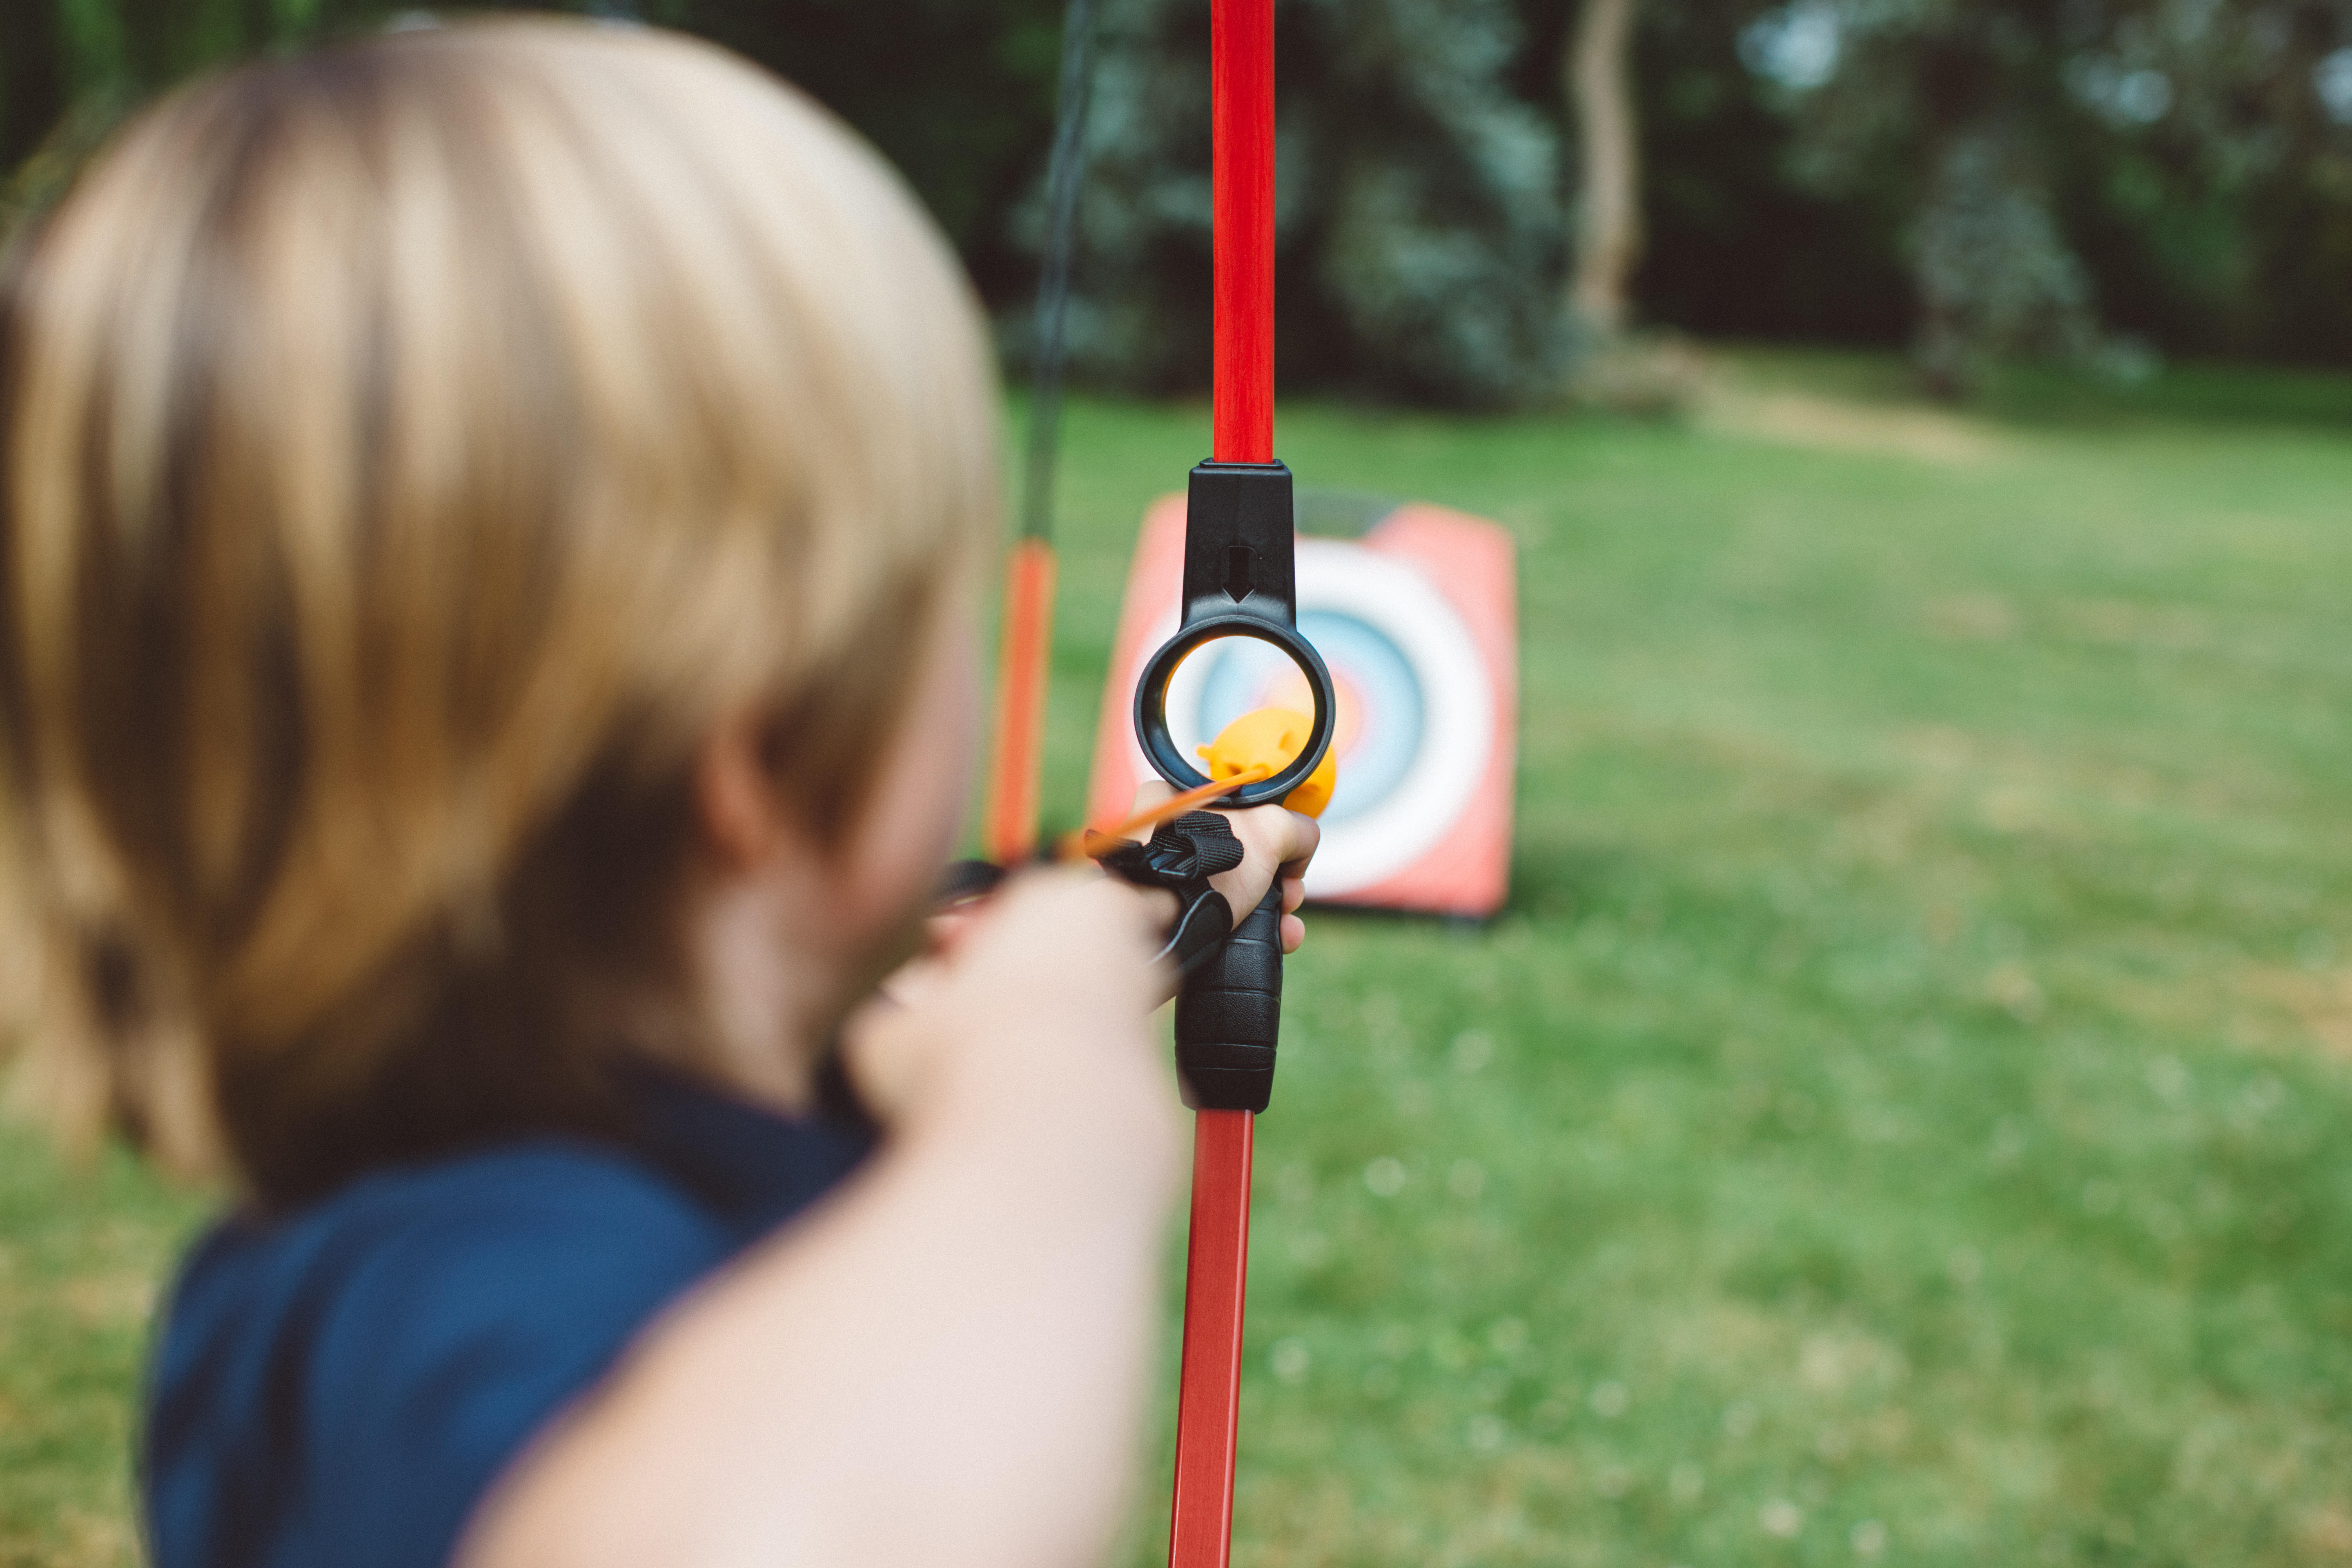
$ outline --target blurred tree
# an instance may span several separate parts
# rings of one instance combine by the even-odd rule
[[[1546,391],[1563,353],[1558,303],[1564,233],[1556,183],[1556,132],[1504,85],[1518,40],[1509,0],[1287,0],[1283,8],[1284,364],[1289,379],[1486,406]],[[568,8],[627,14],[693,30],[771,66],[843,113],[896,162],[961,248],[990,301],[1019,309],[1034,277],[1042,169],[1052,121],[1061,13],[1058,0],[646,0],[633,7],[573,0]],[[1106,20],[1096,175],[1086,196],[1087,245],[1069,326],[1074,369],[1135,387],[1195,386],[1206,382],[1208,284],[1206,6],[1201,0],[1125,0]],[[35,22],[0,37],[0,159],[23,170],[15,188],[24,203],[120,108],[205,63],[380,23],[401,8],[380,0],[21,0]],[[18,163],[47,136],[61,155]]]
[[[1907,213],[1883,184],[1832,196],[1796,182],[1788,167],[1794,126],[1772,88],[1741,58],[1741,31],[1760,14],[1758,0],[1679,0],[1638,7],[1631,63],[1640,119],[1640,214],[1645,240],[1630,289],[1643,317],[1702,333],[1878,342],[1899,340],[1911,318],[1910,289],[1897,239]],[[1528,47],[1514,69],[1514,86],[1523,98],[1559,110],[1563,64],[1571,55],[1583,8],[1573,0],[1518,0]],[[1572,111],[1562,127],[1575,133]]]
[[[985,295],[1002,300],[1027,288],[1031,262],[1006,243],[1003,216],[1041,165],[1051,128],[1061,8],[1055,0],[540,0],[526,8],[566,10],[683,27],[727,45],[790,78],[858,127],[902,170],[970,261]],[[386,0],[7,0],[10,24],[0,30],[0,170],[19,169],[14,194],[22,204],[127,106],[194,70],[262,50],[365,29],[418,7]],[[58,155],[26,165],[47,139]],[[476,0],[467,10],[502,10],[501,0]]]
[[[1507,74],[1521,44],[1509,0],[1287,0],[1278,10],[1279,284],[1283,301],[1277,357],[1286,380],[1470,406],[1497,406],[1556,390],[1568,347],[1559,304],[1565,243],[1554,126],[1511,91]],[[1068,330],[1073,363],[1103,381],[1157,388],[1204,385],[1209,370],[1210,229],[1207,6],[1197,0],[1117,0],[1106,9],[1089,180],[1082,205],[1083,245]]]
[[[1643,248],[1640,135],[1632,69],[1635,0],[1582,0],[1571,44],[1563,61],[1563,79],[1570,116],[1578,130],[1578,194],[1575,241],[1576,261],[1569,289],[1569,306],[1586,331],[1603,340],[1619,334],[1629,311],[1631,281]]]
[[[2082,112],[2081,132],[2063,148],[2061,201],[2111,320],[2178,350],[2352,362],[2352,4],[2340,0],[2238,0],[2228,5],[2112,0],[2067,42],[2063,89]]]
[[[688,29],[760,61],[816,97],[874,142],[903,174],[964,257],[983,296],[992,305],[1025,304],[1034,283],[1034,257],[1013,243],[1007,216],[1042,177],[1051,141],[1058,72],[1063,0],[644,0],[645,19]]]
[[[1895,191],[1913,215],[1905,236],[1917,309],[1914,345],[1931,386],[1961,393],[1988,357],[2023,353],[2088,356],[2114,347],[2098,327],[2101,274],[2137,289],[2140,310],[2109,319],[2186,346],[2309,353],[2286,331],[2263,330],[2263,273],[2292,272],[2314,228],[2336,236],[2352,218],[2346,127],[2326,125],[2320,64],[2352,37],[2352,6],[2342,0],[1794,0],[1755,13],[1739,32],[1743,57],[1792,126],[1788,169],[1797,184],[1839,199],[1867,199],[1872,187]],[[2297,291],[2307,304],[2345,291],[2310,280]],[[2339,331],[2328,353],[2352,350],[2352,335]]]
[[[1832,195],[1853,195],[1877,180],[1900,185],[1912,216],[1906,237],[1916,307],[1915,349],[1930,387],[1949,395],[1964,392],[1987,356],[2032,353],[2086,353],[2096,337],[2089,281],[2053,211],[2052,150],[2068,127],[2055,29],[2060,6],[2048,0],[1800,0],[1763,11],[1741,29],[1741,53],[1796,124],[1790,171],[1801,183]]]
[[[1597,160],[1577,182],[1586,285],[1603,318],[1625,311],[1704,332],[1915,342],[1932,376],[1956,391],[1992,354],[2093,352],[2118,364],[2116,331],[2171,351],[2352,362],[2352,0],[1281,0],[1284,380],[1483,406],[1549,394],[1565,356],[1569,226],[1557,181],[1563,144]],[[992,306],[1024,310],[1035,278],[1062,0],[552,0],[703,32],[797,80],[877,142],[941,221]],[[1105,0],[1110,6],[1072,344],[1094,379],[1145,387],[1197,387],[1207,378],[1206,0]],[[0,0],[0,218],[50,194],[125,108],[191,70],[225,58],[381,24],[394,0]],[[1581,21],[1601,43],[1612,16],[1629,16],[1633,45],[1621,162],[1607,156],[1609,72],[1583,125],[1560,91]]]

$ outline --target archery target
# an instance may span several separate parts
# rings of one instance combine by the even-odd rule
[[[1306,536],[1297,542],[1298,628],[1328,665],[1338,697],[1334,741],[1339,774],[1306,889],[1312,899],[1486,915],[1501,903],[1507,874],[1516,688],[1508,538],[1492,525],[1422,507],[1358,542]],[[1103,715],[1091,800],[1096,818],[1118,816],[1152,769],[1132,736],[1131,699],[1142,661],[1177,629],[1183,502],[1176,499],[1153,510],[1139,549]],[[1235,718],[1262,706],[1312,707],[1306,679],[1276,646],[1237,636],[1203,644],[1171,674],[1167,710],[1171,737],[1189,757]]]
[[[1338,898],[1372,885],[1423,856],[1464,809],[1484,773],[1491,742],[1492,694],[1475,647],[1450,605],[1410,568],[1350,543],[1302,538],[1297,559],[1298,628],[1329,666],[1339,696],[1333,746],[1339,763],[1333,796],[1321,819],[1326,835],[1307,879],[1310,897]],[[1169,684],[1170,734],[1188,757],[1244,712],[1273,704],[1307,711],[1312,701],[1305,680],[1288,657],[1271,645],[1244,637],[1207,643],[1181,665]],[[1160,640],[1177,629],[1170,616]]]

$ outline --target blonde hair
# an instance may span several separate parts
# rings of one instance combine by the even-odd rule
[[[977,313],[940,237],[874,153],[798,93],[715,48],[659,32],[537,19],[403,32],[197,83],[134,121],[11,260],[0,283],[0,707],[20,876],[48,950],[26,1064],[42,1102],[68,1131],[115,1119],[173,1164],[225,1164],[265,1200],[299,1198],[374,1164],[508,1131],[610,1123],[615,1009],[625,987],[672,982],[694,746],[723,715],[758,705],[780,789],[824,833],[846,830],[898,715],[925,628],[994,523],[993,384]]]

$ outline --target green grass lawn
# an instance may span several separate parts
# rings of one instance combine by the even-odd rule
[[[138,1561],[127,1479],[135,1389],[156,1285],[175,1245],[201,1211],[190,1197],[164,1190],[127,1157],[118,1155],[70,1173],[60,1171],[45,1142],[16,1126],[0,1131],[0,1568],[108,1568]]]
[[[1731,355],[1722,398],[1686,426],[1457,421],[1314,405],[1285,410],[1279,448],[1306,483],[1443,501],[1505,522],[1522,543],[1526,721],[1513,906],[1485,931],[1325,912],[1290,973],[1285,1065],[1262,1129],[1236,1557],[1241,1564],[2278,1564],[2352,1563],[2352,380],[2181,370],[2133,395],[2013,376],[1967,419],[1885,401],[1900,379],[1867,358]],[[122,1447],[148,1283],[193,1212],[121,1166],[71,1179],[20,1133],[0,1144],[0,1565],[121,1560]],[[1128,542],[1143,507],[1203,454],[1205,411],[1082,404],[1070,415],[1050,802],[1075,816]],[[1164,1552],[1165,1430],[1147,1463],[1128,1561]]]

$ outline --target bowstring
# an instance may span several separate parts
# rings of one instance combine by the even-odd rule
[[[1063,32],[1056,122],[1047,171],[1048,228],[1035,308],[1036,338],[1022,512],[1022,537],[1051,541],[1068,302],[1073,268],[1077,200],[1087,153],[1085,133],[1092,90],[1096,0],[1067,0]]]

